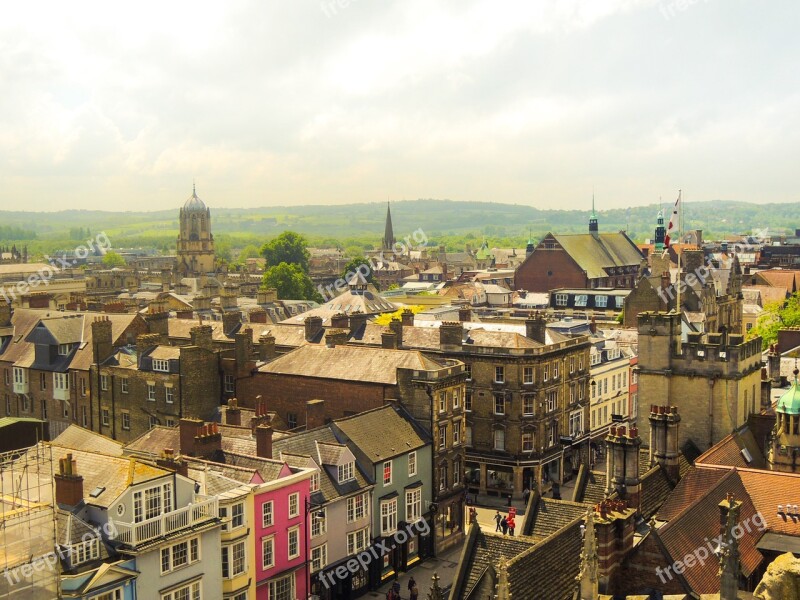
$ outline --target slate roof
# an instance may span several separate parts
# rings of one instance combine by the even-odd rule
[[[666,474],[660,465],[656,465],[643,476],[640,481],[641,487],[640,506],[640,510],[644,518],[648,519],[656,513],[672,492],[673,486]]]
[[[410,421],[403,417],[391,406],[382,406],[350,417],[334,420],[334,425],[374,463],[381,462],[387,459],[407,453],[425,446],[427,442],[417,431]]]
[[[530,527],[527,518],[525,524],[526,535],[530,535],[535,541],[540,541],[552,535],[575,520],[583,517],[586,513],[586,505],[582,503],[544,498],[539,497],[535,505]]]
[[[463,599],[470,598],[470,594],[489,565],[496,564],[500,557],[504,557],[509,560],[517,556],[532,547],[534,542],[531,538],[518,536],[512,537],[499,534],[478,531],[465,562],[466,573],[464,581],[464,588]],[[523,595],[519,597],[527,598],[528,596]]]
[[[52,442],[56,446],[89,452],[95,452],[115,456],[123,456],[123,444],[94,432],[71,423],[67,428],[58,435]]]
[[[607,481],[605,472],[590,471],[587,475],[584,491],[579,500],[585,503],[596,504],[602,501],[605,497],[605,490]]]
[[[353,346],[320,347],[316,346],[302,346],[260,367],[259,372],[286,375],[293,375],[329,379],[344,379],[350,381],[376,383],[387,385],[397,385],[397,368],[416,370],[437,370],[443,368],[440,364],[417,351],[376,348],[364,348]]]
[[[582,234],[564,235],[552,234],[554,238],[587,275],[589,279],[604,278],[609,275],[605,269],[615,267],[639,265],[644,257],[635,244],[622,232],[616,233]]]

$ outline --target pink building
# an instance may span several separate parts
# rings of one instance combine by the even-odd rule
[[[284,463],[278,476],[273,480],[259,486],[254,495],[255,511],[256,555],[256,600],[291,600],[307,598],[307,553],[309,534],[306,524],[306,508],[310,493],[310,479],[315,471],[308,469],[292,469]]]

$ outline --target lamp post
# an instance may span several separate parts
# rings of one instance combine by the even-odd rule
[[[311,530],[314,518],[320,518],[315,513],[324,505],[321,503],[315,503],[309,497],[305,497],[305,526],[306,530],[305,551],[306,581],[307,585],[306,596],[308,600],[313,600],[319,597],[311,595],[311,573],[310,550]]]

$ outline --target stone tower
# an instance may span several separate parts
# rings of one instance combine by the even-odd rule
[[[385,251],[392,251],[394,247],[396,241],[393,232],[393,228],[390,207],[387,202],[387,211],[385,225],[385,229],[384,236],[382,242],[382,249]]]
[[[194,185],[192,196],[185,202],[179,213],[179,234],[177,244],[177,269],[180,274],[186,276],[196,276],[214,271],[215,256],[214,251],[214,240],[211,230],[211,222],[210,211],[197,195]]]
[[[800,387],[798,387],[798,369],[794,368],[794,380],[789,390],[782,395],[778,402],[775,410],[776,414],[776,420],[773,432],[771,445],[768,455],[768,461],[770,469],[776,471],[795,473],[800,472]]]

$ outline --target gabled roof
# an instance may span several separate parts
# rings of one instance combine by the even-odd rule
[[[761,469],[766,468],[766,460],[749,427],[745,426],[725,437],[695,460],[695,464],[710,464]],[[742,450],[746,450],[750,457],[750,462],[745,457]]]
[[[52,444],[63,448],[70,448],[76,450],[81,450],[87,452],[95,452],[112,456],[123,456],[123,444],[109,438],[74,424],[70,424],[67,428],[58,435],[52,442]]]
[[[410,421],[402,416],[391,406],[384,406],[349,417],[332,421],[335,429],[340,430],[349,441],[360,449],[367,458],[375,463],[416,450],[425,446],[428,442],[422,438]]]
[[[589,279],[604,278],[608,276],[606,269],[627,266],[639,266],[644,257],[636,246],[624,232],[617,233],[581,234],[564,235],[556,234],[550,234],[587,275]],[[531,256],[535,255],[540,248],[536,248]]]

